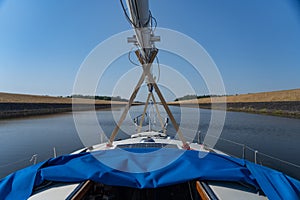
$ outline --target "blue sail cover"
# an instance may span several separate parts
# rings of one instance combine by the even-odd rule
[[[155,188],[185,182],[189,180],[237,181],[249,184],[263,191],[269,199],[300,199],[300,182],[279,172],[244,160],[217,154],[200,152],[191,150],[187,151],[176,149],[169,149],[165,148],[158,156],[152,156],[149,149],[137,149],[126,151],[107,150],[90,153],[84,153],[73,155],[66,155],[51,159],[18,171],[8,176],[0,181],[0,199],[26,199],[31,195],[33,188],[41,184],[46,180],[50,181],[67,182],[80,182],[88,179],[110,185],[124,186],[138,188]],[[175,155],[180,155],[167,165],[153,170],[167,159]],[[155,151],[158,149],[153,149],[150,151]],[[113,162],[108,163],[109,160]]]

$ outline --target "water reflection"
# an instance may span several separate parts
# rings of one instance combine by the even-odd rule
[[[243,144],[247,145],[250,149],[245,149],[244,153],[247,159],[254,161],[254,154],[252,150],[258,150],[257,159],[259,163],[281,170],[293,177],[300,179],[300,168],[296,166],[300,164],[300,160],[298,154],[300,151],[300,120],[277,117],[235,112],[227,112],[225,124],[220,139],[215,147],[220,150],[235,156],[243,157]],[[31,164],[29,161],[34,154],[38,154],[37,161],[41,161],[49,158],[53,156],[53,147],[55,147],[58,155],[66,154],[84,147],[81,141],[74,124],[72,113],[65,114],[34,117],[24,119],[8,120],[0,120],[0,144],[2,151],[0,151],[0,178],[11,172]],[[195,126],[193,112],[194,108],[183,108],[188,114],[189,118],[185,123],[181,123],[181,127],[188,141],[198,141],[198,131],[202,132],[200,137],[204,138],[208,129],[211,117],[210,110],[201,110],[200,115],[200,124],[198,128],[190,128]],[[108,138],[116,123],[114,122],[111,110],[98,110],[97,117],[100,125]],[[130,112],[130,118],[124,122],[125,129],[121,129],[116,139],[121,139],[129,137],[128,130],[132,130],[133,135],[135,128],[134,124],[131,120],[136,116],[142,112],[143,107],[135,106]],[[84,121],[87,130],[85,134],[88,139],[85,143],[86,146],[96,144],[107,139],[102,137],[100,132],[92,132],[94,124],[90,124],[88,120]],[[180,123],[181,112],[179,107],[171,107],[175,117]],[[171,124],[168,128],[168,133],[172,136],[176,136],[174,129]],[[89,112],[81,112],[79,113],[88,119]],[[277,160],[271,159],[270,156],[287,161],[283,162]],[[121,109],[114,112],[121,113]],[[289,162],[295,164],[294,166],[289,164]],[[163,111],[161,115],[166,116]]]

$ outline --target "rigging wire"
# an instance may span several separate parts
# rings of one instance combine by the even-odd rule
[[[126,18],[130,24],[134,26],[134,28],[137,28],[137,25],[133,23],[133,22],[130,18],[123,3],[123,0],[120,0],[121,5],[124,13],[126,17]]]
[[[126,17],[126,18],[131,25],[135,28],[139,28],[130,18],[128,14],[124,4],[123,1],[124,0],[120,0],[120,3],[124,13]],[[145,27],[149,22],[153,23],[151,22],[153,18],[154,18],[155,22],[157,20],[153,17],[152,16],[151,12],[150,11],[149,9],[149,15],[148,20],[144,23],[146,24],[140,24],[141,27]],[[137,13],[137,17],[139,18],[139,12],[138,14],[137,4],[135,0],[135,5],[134,5],[136,9]],[[138,20],[139,22],[141,21],[139,20]],[[157,26],[157,21],[156,24]]]
[[[156,60],[158,69],[158,75],[156,83],[158,83],[160,78],[160,65],[159,61],[158,56],[156,56]]]
[[[130,51],[128,53],[128,59],[130,62],[131,63],[136,66],[140,66],[141,65],[137,63],[132,60],[131,55],[132,52],[134,48],[133,46]],[[158,73],[156,83],[158,83],[160,79],[160,63],[157,55],[156,57],[156,61],[158,70]]]
[[[150,13],[151,21],[151,25],[150,25],[152,29],[152,33],[153,31],[154,33],[157,27],[157,21],[155,17],[153,17],[151,11],[149,11]],[[153,21],[154,23],[154,30],[153,27]]]
[[[137,3],[136,0],[134,2],[135,9],[137,13],[136,12],[137,16],[136,16],[138,19],[139,24],[141,27],[141,22],[139,18],[139,11],[137,7]]]
[[[128,53],[128,58],[131,63],[136,66],[140,66],[140,64],[138,64],[131,59],[131,53],[134,48],[133,46],[130,51]]]
[[[156,60],[158,71],[157,80],[156,78],[156,83],[158,83],[160,79],[160,63],[158,57],[159,56],[156,56]],[[128,53],[128,59],[130,62],[131,63],[136,66],[140,66],[141,65],[137,63],[132,60],[131,55],[132,52],[134,48],[133,46],[130,51]]]

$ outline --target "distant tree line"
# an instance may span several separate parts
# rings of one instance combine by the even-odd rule
[[[226,95],[203,95],[199,96],[195,95],[186,95],[182,97],[180,97],[175,99],[174,101],[189,100],[195,99],[208,98],[215,97],[228,96]]]
[[[106,96],[97,96],[87,95],[75,94],[73,95],[67,96],[67,98],[76,98],[91,99],[99,100],[114,101],[121,101],[126,102],[129,100],[127,99],[122,98],[119,96],[114,97]]]

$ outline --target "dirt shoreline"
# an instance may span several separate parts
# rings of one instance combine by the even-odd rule
[[[79,104],[59,103],[0,103],[0,120],[3,119],[8,119],[26,117],[30,116],[47,115],[67,112],[76,111],[84,111],[96,109],[96,110],[114,107],[121,107],[125,105],[123,104],[118,104],[120,103],[112,104]]]
[[[244,102],[226,103],[226,109],[228,111],[244,112],[260,114],[276,116],[300,119],[300,101],[277,101],[272,102]],[[214,102],[213,107],[211,103],[198,103],[200,104],[194,103],[175,103],[173,102],[168,105],[176,106],[191,107],[196,107],[206,109],[225,109],[224,105],[225,103],[215,103]]]
[[[201,98],[201,99],[177,101],[167,103],[170,105],[178,106],[195,107],[207,109],[225,109],[222,102],[226,102],[227,110],[232,111],[245,112],[277,116],[295,118],[300,119],[300,89],[293,89],[291,90],[287,90],[249,94],[234,95],[223,97]],[[110,101],[87,99],[57,97],[33,95],[17,94],[13,94],[0,92],[0,119],[4,119],[40,115],[44,115],[68,112],[72,112],[72,105],[76,105],[76,110],[86,110],[110,108],[116,106],[120,107],[125,106],[126,102]],[[216,102],[212,107],[211,102]]]
[[[8,119],[42,115],[47,115],[67,112],[76,111],[83,111],[96,109],[96,110],[114,107],[119,107],[126,106],[123,104],[77,104],[73,105],[68,103],[0,103],[0,119]],[[226,103],[226,110],[229,111],[244,112],[260,114],[300,119],[300,101],[283,101],[279,102],[248,102]],[[200,104],[192,103],[171,103],[168,105],[175,106],[192,107],[196,108],[209,109],[224,109],[224,103],[213,103],[213,107],[211,103],[198,103]]]

